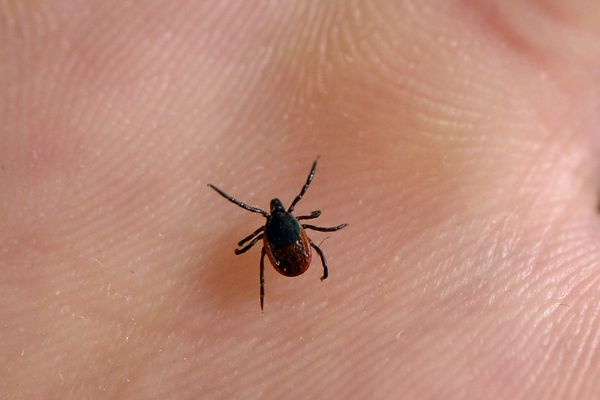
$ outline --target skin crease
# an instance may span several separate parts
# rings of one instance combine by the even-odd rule
[[[0,2],[0,304],[0,397],[8,399],[399,399],[596,399],[600,392],[600,254],[599,235],[600,5],[591,1],[454,1],[196,2],[192,5],[176,2]],[[265,221],[261,216],[236,208],[205,186],[208,182],[262,209],[276,196],[288,206],[303,184],[314,157],[321,157],[314,183],[296,209],[296,215],[324,211],[314,223],[325,227],[349,222],[349,228],[331,234],[308,232],[327,254],[331,276],[323,283],[317,256],[304,276],[291,279],[277,274],[267,261],[265,313],[259,311],[259,246],[240,257],[233,254],[234,244]]]

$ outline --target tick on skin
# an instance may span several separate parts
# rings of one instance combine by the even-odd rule
[[[310,265],[312,256],[311,247],[315,249],[320,257],[324,271],[321,280],[328,278],[328,265],[324,253],[307,235],[305,230],[310,229],[323,232],[330,232],[340,230],[348,225],[344,224],[332,227],[322,227],[309,224],[300,224],[300,220],[314,219],[322,215],[320,210],[313,211],[309,214],[296,217],[292,214],[295,207],[305,194],[313,179],[316,171],[318,156],[312,166],[306,182],[300,192],[286,211],[281,200],[275,198],[270,201],[270,212],[249,205],[229,195],[212,184],[208,185],[227,200],[249,211],[261,214],[266,218],[266,223],[237,243],[239,248],[235,249],[235,254],[239,255],[246,252],[262,239],[263,243],[260,262],[260,302],[261,310],[264,310],[264,258],[266,254],[274,268],[284,276],[293,277],[303,274]]]

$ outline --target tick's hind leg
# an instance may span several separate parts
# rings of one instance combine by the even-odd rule
[[[261,235],[256,236],[249,244],[244,247],[240,249],[235,249],[234,251],[236,255],[239,255],[246,252],[247,251],[252,247],[260,240],[263,238],[263,234],[259,234]]]
[[[311,241],[310,240],[310,245],[314,248],[319,255],[320,256],[324,271],[323,274],[324,275],[320,278],[322,281],[328,278],[328,266],[325,255],[324,254],[320,247],[315,244]]]
[[[349,224],[341,224],[337,226],[333,227],[321,227],[313,225],[307,224],[303,224],[302,227],[306,229],[310,229],[323,232],[329,232],[336,231],[342,229],[348,225]]]
[[[261,312],[264,312],[264,297],[265,293],[264,284],[264,264],[265,250],[264,245],[261,250],[260,269],[260,300]]]

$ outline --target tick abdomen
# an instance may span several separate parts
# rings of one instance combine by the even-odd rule
[[[309,240],[296,218],[292,215],[284,211],[274,212],[268,219],[266,226],[264,240],[268,256],[275,269],[282,274],[289,277],[298,276],[307,270],[311,260],[311,253]]]
[[[286,245],[274,245],[266,235],[263,237],[267,255],[271,263],[277,271],[283,275],[290,277],[301,275],[307,270],[310,265],[312,255],[309,240],[305,232],[301,229],[299,234],[297,240],[290,244]]]

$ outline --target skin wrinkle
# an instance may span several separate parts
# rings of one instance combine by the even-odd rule
[[[156,1],[146,7],[112,4],[53,6],[4,1],[0,13],[15,11],[15,22],[0,45],[0,54],[15,52],[0,68],[0,82],[12,82],[10,92],[0,92],[0,159],[8,160],[0,171],[0,289],[0,299],[0,358],[11,360],[1,367],[0,393],[17,398],[330,398],[593,398],[600,388],[593,378],[598,370],[598,238],[595,206],[598,183],[592,143],[597,110],[595,70],[600,57],[593,48],[581,57],[576,34],[552,38],[552,24],[598,32],[596,24],[578,26],[576,3],[542,26],[513,19],[517,5],[495,3],[497,28],[510,30],[525,43],[522,56],[507,51],[468,17],[479,12],[472,2],[421,2],[329,3],[322,6],[231,1],[180,6]],[[261,207],[274,195],[289,203],[316,152],[322,155],[321,171],[297,211],[323,210],[322,222],[349,221],[350,229],[325,244],[332,275],[322,284],[318,262],[299,279],[286,279],[267,266],[267,308],[262,316],[258,309],[258,252],[234,257],[235,242],[255,228],[256,220],[214,199],[205,186],[210,181]],[[541,28],[547,38],[543,47],[528,38]],[[556,293],[564,293],[568,307],[553,305]],[[560,53],[568,54],[568,63],[551,61]],[[546,68],[553,69],[544,80],[537,75]]]

